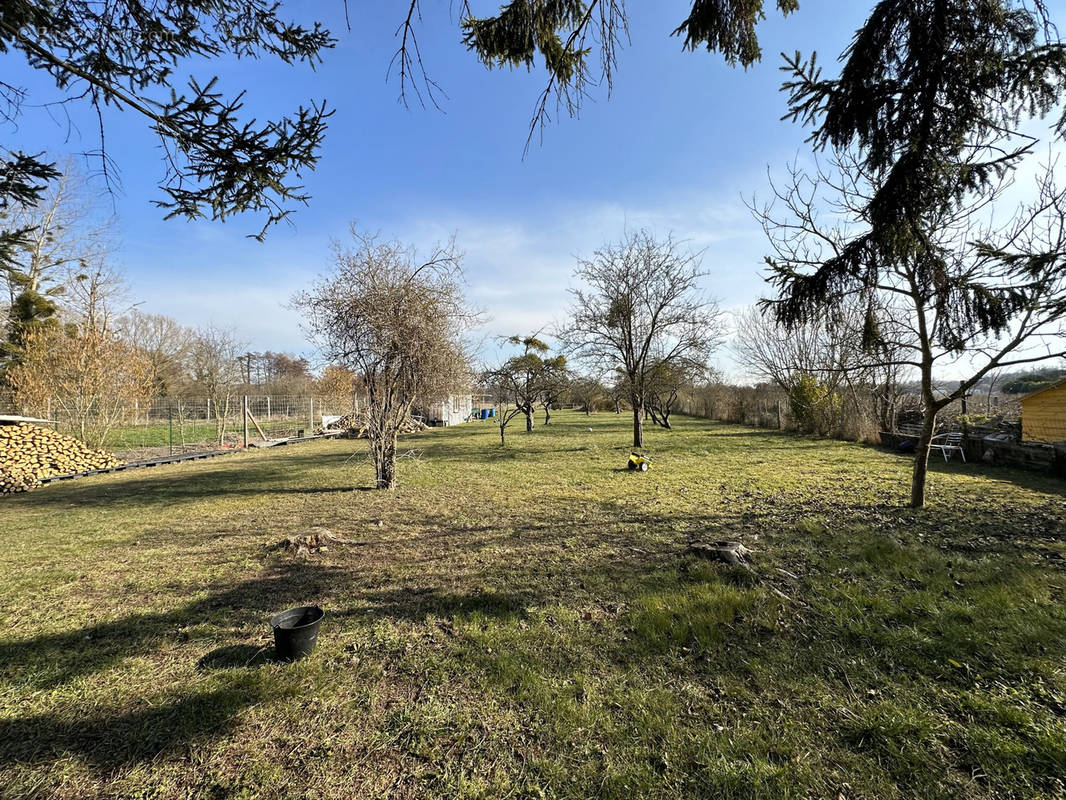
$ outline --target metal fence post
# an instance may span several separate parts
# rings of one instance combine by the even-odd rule
[[[174,452],[173,439],[173,405],[171,401],[168,401],[169,436],[169,443],[170,453],[172,456]]]
[[[309,405],[310,413],[309,411],[310,422],[309,435],[314,435],[315,428],[314,415],[314,404],[313,395],[309,399]]]
[[[248,409],[248,396],[243,394],[242,401],[243,436],[243,444],[244,448],[248,447],[249,430],[248,423],[249,410]]]

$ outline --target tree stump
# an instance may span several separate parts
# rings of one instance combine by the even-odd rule
[[[688,555],[708,560],[721,562],[731,566],[737,566],[742,567],[746,566],[746,559],[752,552],[740,542],[730,541],[719,541],[708,543],[693,543],[684,551]]]
[[[309,528],[305,534],[290,536],[279,543],[278,549],[283,549],[297,556],[306,556],[328,551],[329,546],[333,544],[362,544],[362,543],[340,538],[333,535],[331,531],[323,527]]]

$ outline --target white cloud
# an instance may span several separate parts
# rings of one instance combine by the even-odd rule
[[[757,272],[762,253],[761,232],[739,200],[729,204],[719,197],[681,193],[666,202],[631,208],[615,202],[547,209],[533,218],[503,211],[491,214],[451,209],[424,211],[419,217],[402,220],[382,232],[426,249],[454,234],[464,257],[464,271],[469,299],[489,318],[477,337],[487,358],[498,351],[497,337],[543,330],[565,318],[576,257],[590,255],[597,247],[642,227],[662,236],[672,234],[693,250],[703,250],[706,290],[728,306],[751,303],[763,288]],[[150,271],[129,270],[134,292],[146,311],[167,314],[188,325],[214,325],[235,330],[251,349],[309,353],[312,349],[300,328],[300,313],[284,307],[294,293],[304,288],[330,264],[328,237],[318,233],[272,236],[264,246],[237,236],[204,235],[194,226],[181,253],[148,249],[153,262]]]

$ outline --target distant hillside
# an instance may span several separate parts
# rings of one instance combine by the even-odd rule
[[[1002,392],[1006,394],[1026,394],[1049,386],[1066,376],[1066,370],[1052,368],[1021,373],[1011,376],[1003,385]]]

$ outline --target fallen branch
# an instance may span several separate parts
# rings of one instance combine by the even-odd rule
[[[335,544],[339,545],[358,546],[371,544],[370,542],[345,539],[335,536],[327,529],[319,527],[310,529],[306,534],[286,537],[277,547],[277,549],[285,549],[297,556],[314,554],[328,551],[329,546]]]

